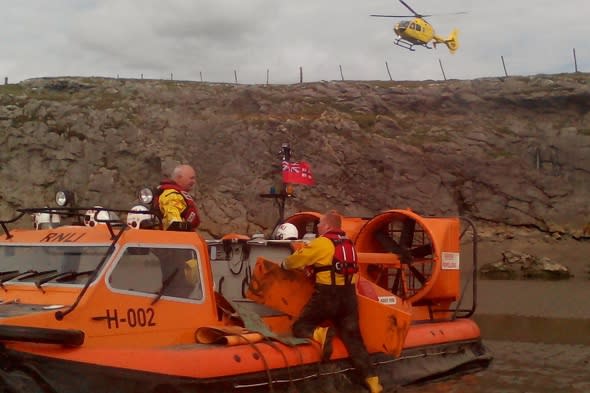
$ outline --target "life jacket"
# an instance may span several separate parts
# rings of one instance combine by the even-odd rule
[[[335,248],[332,264],[327,266],[318,267],[314,267],[314,272],[326,271],[330,270],[332,285],[336,285],[335,280],[336,274],[344,275],[346,285],[351,284],[353,275],[359,271],[357,254],[352,241],[341,231],[331,231],[321,235],[331,240]]]
[[[155,214],[162,219],[162,212],[159,200],[162,193],[166,190],[172,189],[178,192],[184,199],[186,207],[181,213],[181,218],[186,222],[190,224],[192,230],[196,229],[200,223],[199,213],[193,198],[190,194],[180,188],[180,186],[171,180],[163,180],[156,190],[155,197],[153,201]]]

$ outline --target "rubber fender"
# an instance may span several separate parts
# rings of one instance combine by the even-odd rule
[[[71,329],[57,329],[20,326],[2,325],[0,328],[0,340],[30,342],[52,344],[59,344],[69,346],[80,346],[84,343],[85,335],[83,331]]]

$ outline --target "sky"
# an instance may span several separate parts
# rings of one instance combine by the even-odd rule
[[[590,24],[590,0],[499,0],[491,1],[459,0],[405,0],[416,12],[434,15],[428,19],[438,35],[447,36],[455,26],[460,30],[458,51],[452,56],[443,45],[431,50],[419,47],[413,52],[394,45],[393,25],[401,19],[369,17],[370,14],[410,14],[398,0],[95,0],[0,0],[0,78],[7,77],[10,84],[37,77],[83,76],[184,80],[233,83],[264,84],[267,80],[272,84],[299,83],[301,66],[304,82],[333,80],[389,80],[386,63],[394,80],[443,80],[441,64],[447,79],[470,79],[504,75],[502,57],[509,75],[551,74],[574,71],[574,49],[579,71],[590,72]],[[468,12],[460,15],[447,15],[455,12]]]

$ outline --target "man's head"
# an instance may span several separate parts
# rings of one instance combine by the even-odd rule
[[[183,164],[184,165],[179,165],[174,169],[171,177],[173,181],[181,187],[185,191],[190,191],[196,183],[196,174],[193,168],[189,165]]]
[[[335,210],[331,210],[326,213],[320,217],[320,220],[318,224],[318,231],[320,235],[322,235],[330,231],[341,231],[342,219],[341,215]]]

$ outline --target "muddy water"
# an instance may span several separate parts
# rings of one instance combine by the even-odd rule
[[[404,387],[397,390],[401,393],[539,393],[590,393],[590,346],[584,345],[546,344],[505,341],[488,340],[487,345],[494,354],[494,360],[489,368],[474,374],[466,375],[442,381],[419,386]]]
[[[478,280],[477,307],[476,314],[513,315],[569,319],[590,319],[590,279],[578,277],[570,280],[558,281],[533,281],[511,280]],[[469,292],[465,299],[466,304],[470,304]]]
[[[590,281],[583,276],[571,280],[555,282],[537,281],[496,281],[478,280],[478,305],[474,318],[480,326],[485,344],[493,352],[494,360],[488,369],[473,374],[454,377],[447,380],[418,386],[403,387],[397,390],[401,393],[554,393],[590,393]],[[466,296],[466,304],[471,304],[471,296]]]

